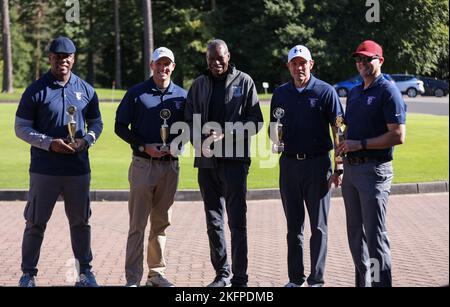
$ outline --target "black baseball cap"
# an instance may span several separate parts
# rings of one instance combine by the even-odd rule
[[[66,37],[62,36],[60,36],[52,41],[49,48],[50,52],[55,53],[61,53],[72,54],[76,52],[76,48],[75,45],[72,40]]]

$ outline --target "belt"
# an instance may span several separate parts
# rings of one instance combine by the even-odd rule
[[[159,158],[151,157],[147,157],[137,156],[137,157],[151,161],[177,161],[178,159],[178,157],[174,157],[170,155],[167,155]]]
[[[391,159],[387,157],[346,157],[347,162],[351,165],[359,165],[370,162],[380,162],[382,163],[391,161]]]
[[[305,160],[314,158],[322,156],[328,155],[328,152],[323,152],[321,153],[314,153],[310,154],[306,153],[288,154],[282,154],[285,156],[289,158],[294,158],[298,160]]]

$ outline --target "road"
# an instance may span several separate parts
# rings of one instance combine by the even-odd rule
[[[410,98],[404,95],[404,99],[407,105],[408,113],[418,113],[425,114],[438,115],[449,116],[449,96],[443,97],[422,96],[418,96],[415,98]],[[264,100],[260,103],[264,105],[270,104],[270,101]],[[346,98],[341,98],[341,102],[345,108]]]

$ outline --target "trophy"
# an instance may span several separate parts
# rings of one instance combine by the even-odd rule
[[[344,131],[345,129],[344,124],[344,120],[342,116],[338,116],[335,121],[335,126],[337,129],[337,131],[335,139],[335,147],[337,147],[340,143],[344,141]],[[340,156],[335,157],[335,162],[341,164],[343,163],[343,154],[339,155]]]
[[[160,135],[163,142],[163,144],[160,149],[160,151],[165,152],[169,152],[171,147],[167,144],[167,140],[169,135],[169,127],[167,123],[167,120],[171,117],[171,113],[169,109],[162,109],[160,112],[160,116],[163,120],[163,124],[161,126],[160,131]]]
[[[76,125],[75,116],[77,109],[74,105],[69,105],[66,110],[68,115],[69,115],[68,129],[69,137],[69,144],[74,144],[75,142]]]
[[[274,153],[280,153],[284,151],[283,130],[283,124],[281,124],[281,119],[284,117],[285,113],[284,109],[278,107],[273,111],[273,115],[277,120],[275,127],[276,127],[276,141],[274,145],[273,144],[273,149]]]

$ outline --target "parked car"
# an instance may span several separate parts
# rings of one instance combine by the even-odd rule
[[[347,80],[339,82],[333,85],[339,96],[340,97],[347,97],[348,94],[352,88],[362,83],[362,79],[360,75],[356,75],[351,78]],[[390,82],[394,83],[394,81],[389,74],[387,74],[383,73],[383,77],[387,80],[392,81]]]
[[[398,87],[402,94],[406,94],[409,97],[416,97],[419,93],[422,94],[425,92],[424,86],[424,82],[420,80],[415,76],[414,75],[400,74],[391,74],[391,76],[395,81],[396,86]]]
[[[448,95],[449,91],[449,85],[447,81],[440,80],[428,77],[424,77],[420,76],[418,78],[424,82],[424,86],[425,92],[423,95],[442,97]]]

